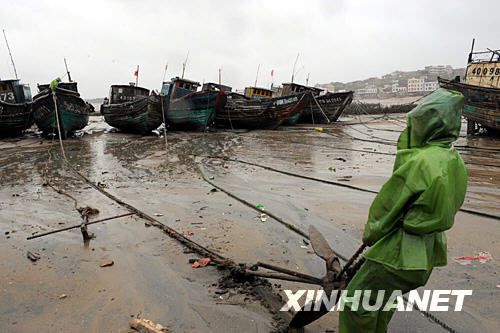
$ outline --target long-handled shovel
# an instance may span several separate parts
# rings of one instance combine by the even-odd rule
[[[277,279],[321,285],[329,296],[333,290],[341,290],[345,288],[364,261],[364,259],[356,260],[366,247],[364,243],[347,262],[344,266],[341,265],[339,259],[334,252],[324,237],[314,226],[309,226],[310,239],[314,252],[325,261],[326,267],[326,273],[324,277],[318,278],[301,273],[259,262],[258,265],[281,273],[282,274],[259,272],[247,272],[247,274]],[[318,319],[330,311],[323,302],[317,311],[304,311],[305,306],[311,309],[316,309],[315,304],[311,305],[306,305],[298,312],[294,316],[289,324],[289,328],[294,329],[301,328]],[[338,292],[335,304],[338,302],[340,295]]]

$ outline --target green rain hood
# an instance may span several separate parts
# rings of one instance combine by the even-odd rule
[[[399,137],[396,157],[392,176],[383,186],[371,205],[363,237],[365,243],[373,246],[365,253],[364,258],[381,263],[398,270],[427,270],[437,266],[445,266],[447,262],[447,251],[445,231],[452,227],[456,213],[464,201],[467,183],[467,173],[463,160],[451,144],[459,137],[461,122],[461,115],[464,97],[461,93],[443,89],[438,89],[427,97],[407,115],[407,127]]]

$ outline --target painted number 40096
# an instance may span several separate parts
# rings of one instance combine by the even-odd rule
[[[472,69],[472,74],[477,75],[500,75],[500,68],[489,68],[489,69],[485,67],[483,68],[479,67]]]

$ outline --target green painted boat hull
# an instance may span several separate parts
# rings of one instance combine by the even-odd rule
[[[23,130],[30,128],[33,124],[33,119],[31,109],[31,103],[8,103],[0,101],[0,136],[15,136],[20,135]]]
[[[89,114],[93,111],[93,107],[81,99],[78,93],[73,92],[63,89],[57,88],[56,92],[57,104],[61,129],[61,137],[65,138],[78,130],[82,129],[88,124],[89,118]],[[57,121],[53,98],[51,92],[46,90],[34,97],[33,106],[33,117],[38,128],[46,134],[58,134]]]
[[[163,123],[162,108],[160,100],[160,96],[150,96],[133,101],[119,104],[113,104],[109,105],[103,104],[101,107],[101,113],[108,124],[125,132],[144,134],[146,134],[157,128]]]
[[[212,126],[215,120],[216,112],[222,108],[226,102],[226,97],[223,92],[215,91],[202,91],[187,95],[181,98],[170,101],[166,113],[166,121],[170,128],[181,130],[206,130],[206,128]]]
[[[300,113],[298,113],[287,120],[282,124],[286,126],[291,126],[295,125],[298,121],[300,117]]]

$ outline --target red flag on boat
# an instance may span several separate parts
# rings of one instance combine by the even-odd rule
[[[273,69],[271,72],[271,77],[273,77],[274,71]]]
[[[138,74],[138,70],[137,69],[134,73],[134,77],[135,75],[137,78]]]

